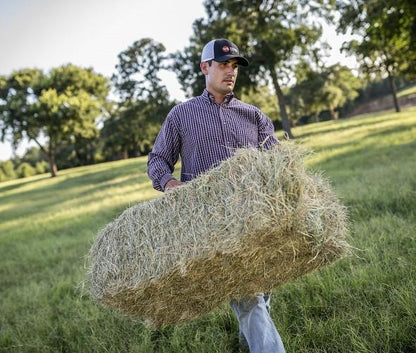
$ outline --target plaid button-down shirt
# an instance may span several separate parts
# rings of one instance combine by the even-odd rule
[[[156,190],[163,191],[166,183],[173,178],[174,167],[180,155],[182,164],[181,171],[181,181],[189,181],[233,155],[236,149],[248,147],[262,147],[266,149],[278,142],[274,134],[274,127],[269,118],[256,107],[242,102],[230,94],[226,98],[221,104],[215,102],[214,97],[205,89],[202,95],[191,99],[174,107],[167,116],[157,137],[152,151],[148,157],[148,174]]]

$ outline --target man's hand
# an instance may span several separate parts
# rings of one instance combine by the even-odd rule
[[[166,183],[165,187],[165,191],[168,191],[177,187],[184,184],[184,182],[179,181],[175,179],[171,179]]]

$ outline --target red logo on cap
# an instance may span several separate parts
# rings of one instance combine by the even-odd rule
[[[227,46],[223,46],[222,49],[222,50],[224,53],[228,53],[230,50],[231,49]]]

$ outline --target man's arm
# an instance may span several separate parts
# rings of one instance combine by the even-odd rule
[[[270,149],[274,145],[279,143],[278,139],[274,136],[274,127],[272,121],[259,109],[258,124],[258,147],[262,149]]]
[[[180,136],[179,131],[172,116],[168,115],[157,137],[153,148],[148,157],[147,172],[152,182],[155,189],[159,191],[164,191],[167,184],[170,180],[175,180],[172,174],[174,171],[174,167],[179,157],[180,145]]]

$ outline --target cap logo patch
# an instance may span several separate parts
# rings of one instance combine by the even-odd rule
[[[228,53],[230,50],[231,49],[227,46],[223,46],[222,49],[222,50],[224,53]]]

